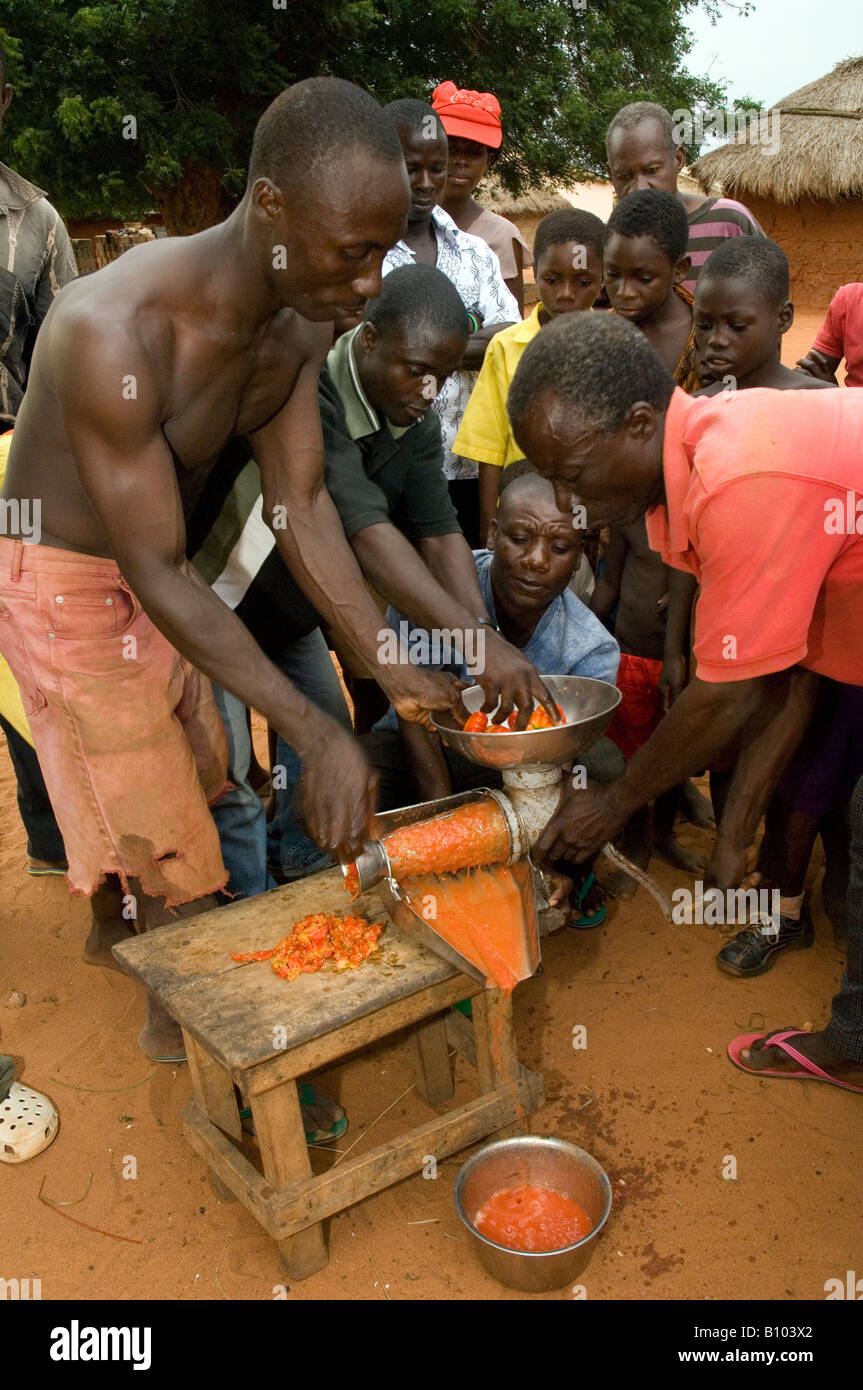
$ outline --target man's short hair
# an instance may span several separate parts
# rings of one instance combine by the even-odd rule
[[[702,267],[700,278],[715,280],[737,278],[745,280],[771,304],[780,307],[788,301],[790,293],[790,282],[788,262],[785,252],[777,243],[762,236],[748,235],[737,238],[729,238],[713,251]]]
[[[539,398],[548,392],[572,412],[577,423],[600,434],[614,433],[620,428],[631,405],[643,400],[659,411],[666,410],[674,389],[674,379],[640,330],[622,317],[606,313],[571,313],[552,322],[528,344],[518,366],[509,393],[507,410],[515,430]]]
[[[402,151],[392,126],[379,105],[369,94],[356,85],[338,78],[318,77],[304,80],[286,89],[267,107],[256,126],[249,166],[249,186],[258,178],[268,177],[283,191],[303,185],[312,186],[328,176],[335,176],[346,151],[356,149],[382,162],[395,165],[403,160]]]
[[[594,214],[582,209],[570,208],[555,210],[544,217],[537,227],[534,242],[534,265],[538,264],[541,257],[551,245],[571,242],[586,246],[602,258],[605,224]]]
[[[666,191],[651,188],[632,192],[621,199],[612,212],[606,228],[606,244],[613,231],[624,237],[650,237],[668,257],[673,267],[686,252],[689,238],[689,226],[686,212],[678,198]]]
[[[501,501],[506,495],[511,503],[523,495],[533,496],[537,495],[553,501],[555,497],[553,486],[550,481],[539,475],[526,459],[521,459],[505,468],[500,482],[498,495],[500,508]]]
[[[470,331],[470,321],[459,293],[446,275],[435,267],[424,265],[405,265],[394,270],[384,277],[381,294],[367,304],[366,317],[382,333],[393,327],[404,329],[417,325],[430,328],[442,335],[458,335],[467,338]]]
[[[390,102],[382,108],[398,134],[415,135],[435,131],[435,138],[441,138],[447,143],[446,130],[438,114],[431,105],[418,99],[410,98],[401,98]]]
[[[675,138],[673,117],[662,105],[653,102],[641,101],[628,104],[621,108],[611,120],[606,133],[606,150],[608,154],[612,134],[617,130],[628,131],[645,120],[656,120],[661,126],[664,134],[666,150],[673,155],[679,146],[679,142]]]

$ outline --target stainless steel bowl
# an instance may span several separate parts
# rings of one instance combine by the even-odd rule
[[[621,694],[615,686],[597,679],[568,676],[543,676],[544,681],[565,713],[567,724],[529,732],[485,733],[465,733],[450,713],[432,715],[433,722],[445,744],[472,762],[502,771],[532,764],[561,765],[585,751],[605,732],[621,699]],[[486,696],[479,685],[463,690],[462,699],[468,714],[480,709]]]
[[[594,1250],[594,1242],[607,1220],[612,1206],[612,1191],[608,1177],[596,1160],[583,1150],[561,1139],[527,1135],[496,1141],[480,1149],[463,1165],[456,1180],[454,1194],[456,1209],[467,1230],[470,1241],[485,1269],[501,1283],[524,1292],[548,1292],[574,1282],[586,1267]],[[547,1186],[577,1201],[593,1223],[589,1234],[571,1246],[548,1252],[519,1252],[499,1245],[480,1234],[473,1223],[482,1205],[499,1191],[524,1185]]]

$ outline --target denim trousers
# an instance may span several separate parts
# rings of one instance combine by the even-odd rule
[[[223,859],[229,874],[228,891],[236,898],[247,898],[276,886],[268,867],[268,854],[275,869],[285,878],[298,878],[331,864],[329,856],[304,835],[292,811],[293,794],[301,774],[300,759],[280,735],[274,773],[278,811],[272,825],[267,826],[265,804],[248,779],[252,750],[244,703],[220,687],[212,686],[228,742],[228,777],[234,786],[211,808],[219,835]],[[350,716],[329,651],[319,628],[287,648],[277,666],[311,702],[351,732]]]

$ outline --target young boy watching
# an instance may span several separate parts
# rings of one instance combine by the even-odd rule
[[[804,884],[815,839],[821,833],[826,864],[822,895],[839,946],[847,930],[845,906],[849,868],[849,845],[844,813],[856,781],[863,771],[863,689],[822,677],[813,718],[767,807],[765,835],[759,849],[757,879],[759,886],[780,889],[779,929],[766,934],[756,926],[743,929],[720,950],[716,963],[727,973],[744,978],[764,973],[784,951],[812,946],[815,931],[804,895]],[[751,236],[724,243],[706,262],[696,291],[695,326],[701,374],[706,386],[702,394],[715,395],[726,389],[829,389],[833,384],[785,367],[780,360],[781,338],[793,324],[794,310],[789,298],[789,273],[785,252],[772,240]],[[711,773],[711,786],[720,812],[730,776],[728,772]]]
[[[637,325],[674,376],[676,384],[688,392],[697,389],[692,321],[693,295],[682,286],[690,264],[687,252],[688,226],[684,208],[672,194],[653,188],[630,193],[617,204],[607,224],[603,259],[605,288],[613,310]]]
[[[591,600],[592,611],[607,622],[617,608],[615,631],[622,652],[618,683],[623,698],[608,733],[628,759],[649,739],[685,683],[690,617],[695,585],[692,577],[667,567],[649,545],[644,516],[628,525],[613,527],[604,569]],[[641,330],[684,391],[697,388],[691,294],[681,286],[689,267],[687,217],[681,202],[669,192],[651,188],[628,194],[615,208],[605,231],[604,280],[613,313],[630,320]],[[647,866],[652,848],[670,863],[689,872],[699,872],[705,865],[703,857],[681,846],[674,837],[674,822],[682,791],[677,787],[656,800],[652,821],[647,808],[637,813],[627,828],[626,851],[636,864]],[[608,879],[611,890],[621,897],[631,897],[637,886],[630,876],[618,871]],[[696,790],[687,784],[687,813],[704,824],[704,814]]]
[[[562,314],[591,308],[602,284],[602,252],[605,226],[594,214],[579,209],[560,209],[546,216],[537,227],[534,245],[535,276],[540,299],[527,319],[499,332],[491,342],[455,441],[454,452],[478,464],[481,539],[484,544],[497,507],[499,487],[504,468],[524,457],[514,438],[505,408],[509,387],[526,346],[546,324]]]

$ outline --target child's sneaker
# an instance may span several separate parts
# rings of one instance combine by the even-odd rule
[[[717,954],[717,963],[720,969],[737,977],[747,978],[759,975],[770,969],[779,955],[788,950],[806,949],[814,944],[814,927],[807,904],[803,904],[800,920],[779,916],[777,930],[770,924],[749,926],[737,934]]]

